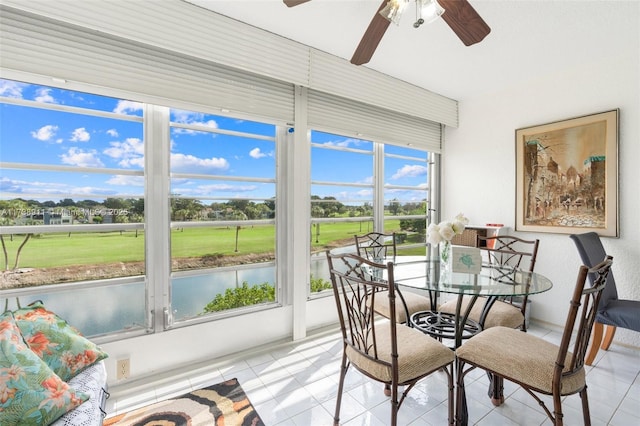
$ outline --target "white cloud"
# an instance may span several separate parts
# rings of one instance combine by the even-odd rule
[[[85,151],[76,147],[71,147],[66,154],[59,155],[63,164],[66,164],[81,167],[102,167],[104,166],[98,157],[97,151],[93,150]]]
[[[107,134],[112,137],[118,137],[119,135],[116,129],[110,129],[106,131]]]
[[[46,125],[35,131],[31,131],[31,136],[36,139],[42,141],[48,141],[52,140],[58,130],[58,126],[52,125]]]
[[[357,146],[361,144],[363,140],[351,138],[347,138],[347,139],[336,141],[338,142],[330,141],[323,143],[323,145],[330,146],[342,147]]]
[[[257,159],[261,158],[266,157],[269,155],[262,152],[261,152],[260,148],[259,148],[255,147],[257,148],[252,149],[249,154],[252,158]]]
[[[133,112],[142,110],[142,105],[141,103],[125,100],[120,100],[117,105],[113,112],[121,114],[128,114],[129,112]]]
[[[199,185],[195,187],[188,187],[184,186],[179,189],[180,195],[196,197],[210,196],[215,193],[225,193],[230,198],[238,197],[249,192],[254,191],[259,188],[255,185],[240,185],[218,184],[213,184],[209,185]],[[183,184],[188,184],[192,182],[183,182]]]
[[[426,176],[427,172],[427,167],[419,165],[405,165],[395,173],[392,177],[392,179],[400,179],[404,177],[409,177]]]
[[[113,189],[87,186],[77,187],[66,183],[56,182],[48,182],[13,180],[6,178],[0,178],[0,188],[4,191],[14,193],[31,193],[35,192],[45,194],[50,197],[59,196],[63,198],[67,198],[69,194],[82,194],[91,195],[96,194],[109,195],[117,193]]]
[[[240,185],[218,184],[213,184],[211,185],[204,185],[198,186],[199,190],[203,191],[203,193],[218,192],[248,192],[253,191],[257,189],[257,185]]]
[[[52,89],[48,88],[41,88],[37,90],[36,95],[34,99],[36,102],[47,103],[57,103],[55,99],[52,97],[50,93]]]
[[[126,186],[133,186],[144,187],[144,177],[140,176],[119,175],[115,175],[108,179],[107,183],[111,185]]]
[[[144,168],[144,144],[142,140],[138,138],[128,138],[122,142],[118,141],[110,142],[110,148],[105,149],[103,153],[116,160],[121,167],[135,167]]]
[[[90,140],[90,135],[83,126],[82,128],[78,128],[73,131],[72,134],[71,141],[76,142],[86,142]]]
[[[0,189],[2,192],[13,193],[19,193],[23,192],[21,188],[21,182],[16,180],[10,179],[6,177],[0,177]]]
[[[230,166],[227,160],[223,158],[217,158],[213,157],[209,159],[198,158],[192,155],[187,155],[179,153],[171,154],[171,160],[172,170],[181,171],[190,171],[190,169],[197,168],[213,169],[221,171],[227,170]]]
[[[22,89],[28,86],[26,84],[12,81],[4,80],[0,80],[0,96],[12,98],[23,99]]]
[[[172,114],[173,116],[172,121],[176,123],[186,124],[200,126],[211,129],[217,129],[218,125],[216,121],[212,119],[204,121],[205,115],[206,114],[182,110],[172,110]],[[172,132],[175,134],[183,134],[192,135],[200,133],[200,132],[189,129],[185,129],[176,127],[172,127]]]

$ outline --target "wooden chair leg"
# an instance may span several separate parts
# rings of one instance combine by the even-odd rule
[[[501,406],[504,402],[504,378],[493,375],[492,382],[493,380],[492,390],[491,401],[494,406]]]
[[[591,338],[591,344],[585,359],[585,364],[591,366],[595,358],[601,343],[603,334],[603,329],[604,327],[602,323],[596,322],[595,321]]]
[[[562,409],[562,402],[561,398],[562,398],[560,394],[554,392],[553,397],[553,403],[554,407],[553,410],[553,414],[554,426],[564,426],[564,415]]]
[[[607,325],[606,327],[605,336],[603,341],[601,347],[604,350],[608,350],[613,340],[617,327],[611,325]]]
[[[384,395],[388,397],[390,397],[392,392],[391,391],[391,385],[389,384],[385,384],[384,387]]]
[[[399,406],[398,401],[398,387],[396,383],[392,383],[391,388],[391,421],[390,426],[397,426],[397,419]]]
[[[339,421],[341,404],[342,396],[344,385],[345,378],[349,365],[347,360],[346,353],[343,352],[342,363],[341,362],[340,374],[335,411],[334,417],[334,421],[333,426],[339,426]]]
[[[585,426],[590,426],[591,422],[589,408],[587,393],[587,387],[585,386],[579,394],[582,402],[583,420]]]

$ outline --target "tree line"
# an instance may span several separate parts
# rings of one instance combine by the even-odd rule
[[[109,223],[138,223],[144,221],[145,198],[122,198],[108,197],[101,202],[89,199],[77,201],[67,198],[57,201],[41,201],[17,198],[9,200],[0,200],[0,225],[22,224],[27,225],[42,223],[46,214],[53,214],[69,216],[72,223],[101,223],[105,221],[105,216],[109,216]],[[206,204],[199,200],[172,195],[170,201],[172,221],[252,220],[275,218],[276,203],[274,198],[260,202],[243,199],[234,199],[222,202],[214,202]],[[373,216],[373,206],[368,202],[358,205],[347,205],[330,196],[324,197],[311,195],[311,216],[315,218],[368,217]],[[426,211],[426,201],[402,203],[397,200],[392,200],[387,207],[387,211],[393,216],[406,215],[424,215]],[[426,224],[422,225],[420,220],[414,224],[412,220],[405,223],[405,227],[424,228]]]

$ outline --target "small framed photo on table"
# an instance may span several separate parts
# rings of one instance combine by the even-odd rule
[[[475,274],[480,273],[482,265],[482,258],[480,248],[455,245],[451,246],[451,252],[452,272],[473,273]]]

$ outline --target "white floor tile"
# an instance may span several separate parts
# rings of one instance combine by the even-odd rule
[[[107,404],[108,414],[113,415],[232,378],[237,378],[263,420],[267,426],[332,426],[336,402],[342,346],[340,334],[336,333],[300,343],[279,346],[272,351],[233,361],[204,370],[182,372],[174,381],[164,379],[161,383],[119,387]],[[640,422],[640,351],[613,345],[609,351],[600,351],[594,366],[586,368],[592,425],[626,426]],[[551,425],[550,421],[534,399],[515,384],[505,382],[505,404],[495,408],[487,395],[488,380],[484,371],[477,369],[466,375],[465,382],[470,425],[484,426],[505,425]],[[364,376],[351,367],[346,374],[340,418],[342,426],[381,426],[390,424],[390,399],[383,394],[383,385]],[[410,391],[399,412],[399,426],[440,425],[447,424],[448,409],[447,398],[447,378],[443,372],[437,372],[421,381]],[[582,424],[580,395],[572,395],[562,401],[566,424]],[[557,344],[561,333],[533,323],[527,332]],[[552,408],[551,397],[542,397],[544,401]]]

